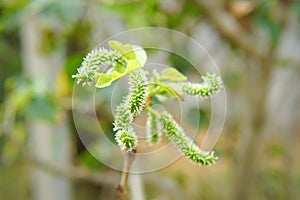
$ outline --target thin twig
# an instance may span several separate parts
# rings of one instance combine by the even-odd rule
[[[29,164],[35,167],[37,167],[55,176],[60,176],[75,180],[81,180],[90,182],[99,185],[114,185],[117,180],[117,175],[114,171],[110,172],[106,171],[105,173],[101,173],[94,171],[82,166],[70,166],[66,168],[60,167],[59,164],[54,164],[50,162],[40,160],[32,158],[30,158],[30,162]]]
[[[119,178],[116,171],[105,171],[105,173],[97,171],[92,171],[91,169],[81,166],[70,166],[67,168],[63,168],[58,165],[53,164],[49,162],[39,160],[30,158],[29,166],[35,167],[39,168],[52,175],[79,181],[85,181],[99,185],[115,185]],[[156,174],[152,174],[144,177],[146,180],[146,182],[156,185],[166,191],[169,191],[170,194],[172,194],[174,199],[183,199],[184,193],[182,189],[176,184],[170,180],[170,178],[162,176]]]
[[[117,185],[116,189],[118,193],[119,193],[123,200],[128,200],[128,180],[129,172],[132,164],[135,158],[136,150],[134,150],[130,152],[124,152],[124,165],[123,167],[121,179],[119,185]]]

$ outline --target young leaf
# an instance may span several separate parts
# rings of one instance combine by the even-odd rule
[[[128,60],[128,64],[126,70],[122,72],[122,70],[120,70],[117,68],[112,68],[112,69],[108,71],[108,73],[104,74],[100,73],[102,74],[98,75],[99,77],[97,81],[96,86],[98,88],[103,88],[111,85],[112,82],[128,74],[134,70],[135,69],[141,67],[140,63],[136,60],[134,59],[132,60]]]
[[[141,66],[144,66],[146,63],[147,59],[147,55],[145,51],[142,47],[136,45],[132,45],[135,55],[135,59],[139,62]]]
[[[135,59],[136,57],[135,53],[131,45],[127,44],[125,44],[125,45],[120,42],[115,40],[112,40],[108,42],[109,46],[113,49],[120,53],[125,57],[128,59]]]
[[[128,60],[127,71],[126,69],[126,74],[132,71],[137,68],[142,67],[142,66],[138,60],[134,59],[130,60]]]
[[[82,63],[80,68],[77,69],[77,74],[73,75],[72,78],[76,78],[77,85],[78,84],[82,84],[83,86],[88,85],[92,85],[99,77],[99,73],[107,67],[111,67],[113,68],[109,69],[107,74],[114,70],[123,71],[125,71],[127,67],[127,59],[114,50],[109,50],[102,48],[96,48],[87,54]]]
[[[162,71],[160,81],[171,81],[175,82],[179,81],[183,81],[187,80],[187,77],[180,73],[177,69],[171,67],[169,68],[168,68]]]
[[[174,97],[180,100],[183,100],[182,96],[177,92],[170,86],[165,84],[159,83],[157,83],[160,88],[159,89],[157,93],[158,94],[163,94],[168,93],[169,95]]]
[[[128,63],[127,62],[127,66],[120,65],[116,65],[113,69],[113,71],[116,71],[121,74],[125,72],[128,67]]]
[[[112,74],[100,74],[96,84],[97,89],[98,88],[103,88],[109,86],[110,86],[113,81],[112,76],[113,78]]]
[[[125,44],[125,45],[120,42],[115,40],[112,40],[108,42],[108,43],[110,47],[118,52],[128,59],[131,60],[135,59],[136,60],[140,63],[141,66],[144,66],[147,60],[147,55],[145,51],[142,47],[135,45]]]

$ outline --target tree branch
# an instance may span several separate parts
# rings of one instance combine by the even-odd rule
[[[119,174],[111,172],[113,173],[108,172],[102,173],[94,172],[87,168],[71,166],[67,168],[59,167],[59,165],[55,165],[49,162],[39,160],[31,158],[30,163],[30,164],[34,166],[42,169],[52,174],[54,174],[58,176],[62,176],[70,179],[77,180],[82,180],[94,183],[95,184],[102,185],[106,184],[107,185],[114,185],[118,180],[118,175]]]
[[[115,185],[119,180],[119,174],[115,171],[110,172],[105,170],[105,173],[91,170],[87,168],[80,166],[70,166],[67,168],[63,168],[58,165],[51,164],[50,162],[42,161],[30,158],[30,164],[31,166],[39,168],[47,172],[56,176],[60,176],[74,180],[81,180],[85,181],[99,185]],[[184,199],[184,193],[182,189],[169,178],[154,173],[149,175],[145,176],[146,181],[157,186],[165,191],[167,191],[172,195],[175,200]]]
[[[124,164],[122,172],[122,174],[120,182],[117,186],[116,189],[117,191],[124,200],[128,200],[128,196],[127,192],[128,186],[128,178],[130,169],[133,161],[134,161],[135,157],[136,150],[129,152],[124,152]]]
[[[196,1],[203,10],[211,22],[214,27],[219,31],[221,35],[239,47],[248,54],[259,59],[260,60],[264,60],[266,56],[266,52],[259,48],[255,45],[257,41],[242,27],[240,25],[236,19],[231,15],[223,9],[220,6],[217,1],[197,0]]]

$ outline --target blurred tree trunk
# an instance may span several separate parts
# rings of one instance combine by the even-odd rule
[[[197,0],[198,4],[200,5],[212,24],[225,39],[237,46],[244,56],[244,62],[246,66],[246,70],[243,77],[244,82],[242,87],[244,107],[243,112],[240,116],[244,116],[243,133],[241,144],[237,150],[239,155],[238,159],[236,175],[236,184],[234,194],[234,199],[239,200],[244,200],[251,199],[250,192],[253,185],[255,172],[255,161],[257,157],[260,143],[264,130],[264,124],[266,120],[266,97],[268,93],[270,79],[273,63],[274,49],[270,47],[269,43],[264,41],[260,38],[256,38],[253,34],[244,28],[236,18],[227,11],[221,1],[213,1]]]
[[[241,145],[238,149],[239,153],[239,163],[237,166],[237,179],[235,191],[235,195],[234,199],[239,200],[243,199],[244,200],[251,199],[250,190],[253,184],[255,172],[255,162],[257,158],[261,139],[264,132],[264,126],[266,119],[266,98],[268,93],[268,89],[271,72],[272,65],[271,56],[265,60],[259,60],[255,62],[248,60],[248,64],[246,72],[244,79],[244,87],[243,87],[245,106],[244,118],[243,135]]]
[[[294,94],[288,103],[287,108],[285,111],[286,120],[283,120],[283,125],[282,129],[285,134],[285,144],[284,161],[283,159],[284,166],[284,170],[285,172],[284,177],[285,199],[292,200],[296,200],[297,198],[296,181],[294,177],[295,177],[295,159],[297,155],[296,150],[295,152],[296,147],[297,135],[297,126],[299,122],[297,119],[298,119],[297,115],[300,115],[294,111],[299,110],[300,106],[299,101],[300,103],[300,92],[295,90]],[[295,81],[299,83],[300,81]],[[299,90],[298,88],[295,89]]]
[[[209,19],[211,23],[225,39],[235,45],[244,55],[244,63],[247,65],[242,89],[244,100],[244,107],[243,112],[244,120],[241,145],[237,148],[238,154],[238,163],[235,163],[237,170],[235,173],[237,179],[234,193],[234,199],[239,200],[253,199],[250,193],[254,185],[256,168],[255,167],[256,161],[259,155],[260,142],[265,131],[267,118],[266,114],[268,107],[267,96],[272,85],[270,81],[274,71],[273,66],[278,58],[278,46],[269,42],[265,42],[264,38],[257,37],[254,32],[244,26],[233,14],[228,12],[223,1],[213,1],[197,0],[198,4]],[[284,119],[276,122],[272,121],[272,125],[278,127],[279,123],[286,137],[284,161],[285,167],[285,199],[296,199],[293,174],[294,170],[293,167],[294,145],[297,121],[296,123],[297,116],[288,114]],[[279,1],[276,5],[278,10],[277,15],[276,22],[283,31],[287,31],[286,25],[290,24],[289,29],[293,29],[291,32],[295,34],[299,23],[294,23],[291,27],[291,16],[288,3],[287,1]],[[290,44],[284,47],[287,54],[283,58],[289,57],[290,54],[297,54],[291,62],[299,60],[299,50],[295,47],[297,43],[297,36],[289,34],[287,38],[291,41],[284,41]],[[291,86],[288,86],[276,96],[286,102],[291,94],[292,85],[296,85],[297,81],[290,81]],[[287,106],[283,108],[285,113],[295,113],[297,99],[295,99]],[[282,114],[283,112],[276,110],[275,115]],[[273,116],[269,116],[271,121],[275,118],[274,114]],[[251,1],[247,2],[251,7]],[[273,37],[270,33],[269,37]],[[283,92],[287,92],[286,96]]]
[[[283,114],[279,115],[282,117],[280,122],[282,130],[285,134],[285,151],[284,158],[283,162],[285,167],[284,182],[285,190],[285,199],[295,200],[299,198],[299,188],[297,191],[296,178],[296,164],[295,159],[299,156],[297,151],[297,145],[296,144],[298,135],[297,128],[299,128],[300,116],[299,112],[300,104],[300,92],[299,88],[300,80],[300,74],[299,63],[300,65],[299,53],[300,49],[299,32],[300,25],[299,24],[299,20],[297,16],[292,14],[287,17],[287,27],[282,37],[282,42],[283,44],[279,50],[281,56],[290,60],[289,65],[287,69],[291,74],[286,85],[284,89],[286,95],[282,95],[283,97],[281,106]]]
[[[42,23],[36,15],[31,15],[24,18],[21,27],[20,35],[22,47],[21,51],[25,73],[30,79],[34,80],[38,79],[42,80],[41,84],[46,84],[46,90],[49,92],[54,92],[54,85],[58,71],[62,68],[64,61],[64,45],[60,43],[61,46],[48,54],[43,54],[40,49],[43,36]],[[62,116],[58,119],[62,119],[56,124],[50,124],[50,123],[38,120],[32,120],[28,122],[29,134],[29,149],[32,159],[57,165],[62,168],[68,168],[71,163],[70,141],[70,137],[66,119],[65,113],[60,113]],[[71,199],[71,183],[66,177],[59,177],[49,173],[37,167],[33,167],[31,170],[32,190],[32,199],[37,200],[67,200]],[[45,38],[51,40],[52,38]]]
[[[271,129],[270,132],[274,132],[278,134],[283,135],[285,140],[283,144],[284,148],[283,161],[283,168],[284,172],[282,185],[284,185],[284,199],[297,200],[296,170],[296,164],[295,160],[297,156],[297,128],[299,128],[299,120],[300,115],[295,111],[298,111],[300,107],[300,90],[297,86],[300,84],[300,80],[299,60],[300,42],[298,36],[298,31],[300,27],[297,17],[294,14],[286,15],[286,27],[283,31],[280,44],[277,50],[278,58],[288,60],[287,64],[280,63],[274,74],[272,82],[271,93],[269,97],[269,121],[268,129]]]

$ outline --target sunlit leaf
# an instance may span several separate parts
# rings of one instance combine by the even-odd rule
[[[120,42],[115,40],[112,40],[108,42],[109,46],[113,49],[120,53],[120,54],[128,59],[135,59],[136,57],[135,53],[131,45],[127,44],[125,44],[125,45]]]
[[[183,100],[181,95],[177,92],[176,91],[175,89],[168,85],[160,83],[156,83],[159,88],[156,93],[159,94],[165,95],[166,93],[180,100]]]
[[[111,85],[112,81],[113,81],[112,76],[113,78],[112,74],[100,74],[96,84],[97,89],[98,88],[103,88],[108,86]]]
[[[143,66],[146,64],[147,59],[147,55],[145,51],[142,47],[134,45],[132,45],[135,55],[135,59],[138,60],[142,67]]]
[[[160,80],[163,81],[172,81],[174,82],[179,81],[183,81],[187,80],[187,77],[180,73],[177,69],[173,68],[168,68],[162,71]]]
[[[129,60],[134,59],[138,60],[141,65],[144,66],[147,60],[147,55],[145,51],[142,47],[135,45],[126,44],[122,44],[121,42],[114,40],[112,40],[108,42],[108,43],[110,47],[120,53]]]
[[[126,73],[128,73],[132,71],[137,68],[142,67],[141,63],[137,60],[135,59],[131,60],[128,60],[128,64],[127,68]]]
[[[114,67],[114,71],[117,71],[119,73],[124,73],[128,67],[129,66],[117,65]]]
[[[117,65],[107,71],[105,74],[103,73],[96,75],[95,78],[97,80],[96,87],[99,88],[103,88],[111,85],[112,82],[128,74],[137,68],[142,67],[146,63],[147,57],[146,53],[143,48],[138,46],[127,44],[125,44],[125,45],[118,41],[114,40],[110,41],[109,42],[109,46],[116,51],[122,54],[122,56],[126,57],[127,59],[127,64],[126,66],[122,65]]]

